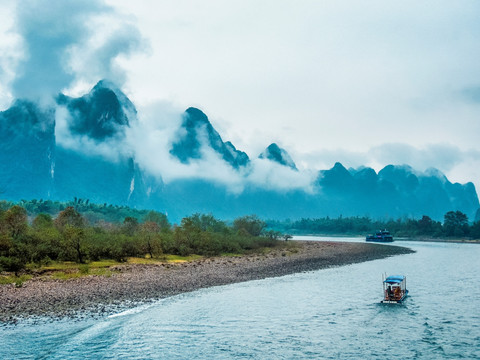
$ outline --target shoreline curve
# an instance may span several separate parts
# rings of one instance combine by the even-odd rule
[[[16,288],[14,284],[0,285],[0,323],[15,323],[22,319],[41,317],[61,319],[68,317],[80,319],[87,317],[100,317],[114,314],[145,303],[204,288],[280,276],[385,258],[391,256],[411,253],[415,251],[405,247],[367,243],[327,242],[308,241],[295,241],[296,247],[292,249],[274,249],[266,254],[252,254],[235,257],[218,257],[206,258],[185,263],[173,264],[163,263],[144,265],[129,264],[116,266],[115,273],[111,277],[97,276],[88,276],[71,280],[33,279],[25,282],[22,287]]]

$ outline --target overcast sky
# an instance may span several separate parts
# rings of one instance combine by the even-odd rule
[[[150,1],[142,0],[26,1],[0,0],[2,19],[0,26],[0,108],[5,109],[15,97],[54,93],[60,90],[77,96],[89,90],[100,78],[109,78],[120,86],[139,108],[160,101],[182,110],[190,106],[197,106],[206,113],[225,141],[230,140],[238,148],[255,157],[271,143],[276,142],[290,153],[299,168],[326,169],[339,160],[347,167],[371,166],[378,170],[386,164],[409,164],[421,171],[433,166],[446,173],[451,181],[474,181],[478,190],[480,182],[480,0],[395,1],[311,0],[282,1],[244,0],[201,0]]]

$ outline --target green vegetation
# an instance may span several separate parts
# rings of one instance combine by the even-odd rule
[[[89,224],[93,225],[99,222],[115,223],[119,223],[123,222],[125,218],[129,217],[137,219],[137,221],[142,221],[151,212],[148,210],[140,210],[123,206],[119,206],[105,203],[101,204],[90,203],[89,199],[84,199],[74,198],[73,201],[65,202],[46,200],[22,200],[17,203],[6,201],[0,201],[0,212],[5,211],[15,205],[18,205],[26,210],[28,216],[33,218],[40,214],[45,214],[54,217],[68,207],[73,207],[77,212],[81,213],[84,220]]]
[[[28,275],[24,274],[20,276],[12,275],[0,276],[0,284],[10,284],[14,283],[16,287],[21,287],[25,281],[26,281],[32,278],[32,275]]]
[[[239,218],[230,226],[210,215],[195,214],[182,220],[180,225],[171,225],[164,214],[153,211],[139,211],[123,207],[101,207],[78,200],[74,200],[75,206],[65,206],[61,203],[38,201],[23,202],[19,205],[0,201],[0,272],[15,273],[15,278],[2,277],[2,281],[18,281],[20,272],[51,271],[61,279],[104,273],[108,275],[108,267],[122,262],[143,263],[159,261],[188,261],[200,256],[215,256],[226,253],[231,254],[239,254],[277,245],[279,234],[265,231],[266,224],[254,215]],[[93,223],[79,209],[86,210],[88,214],[94,209],[106,209],[110,210],[104,213],[105,217]],[[46,204],[58,204],[47,209],[62,209],[57,214],[41,213],[33,216],[31,211],[45,208]],[[107,222],[106,218],[117,219],[119,215],[129,214],[119,222]]]
[[[402,219],[383,221],[377,220],[373,220],[368,217],[340,217],[335,219],[331,218],[303,219],[296,221],[284,220],[286,221],[279,221],[271,220],[267,221],[268,228],[277,230],[284,233],[307,234],[364,235],[368,233],[373,233],[377,230],[382,229],[388,229],[394,236],[405,237],[458,238],[463,238],[480,239],[480,221],[475,222],[469,226],[468,217],[460,211],[450,211],[445,214],[443,223],[433,220],[428,216],[424,215],[421,219]]]
[[[131,209],[124,207],[90,204],[88,200],[76,199],[72,202],[65,203],[39,200],[25,201],[15,204],[0,200],[0,283],[14,283],[19,287],[34,274],[49,274],[59,279],[66,279],[90,275],[110,276],[113,271],[109,268],[120,263],[145,264],[157,262],[175,262],[192,261],[200,257],[221,255],[233,256],[252,251],[261,252],[266,248],[277,246],[280,239],[288,240],[290,236],[281,233],[310,234],[349,234],[362,235],[386,228],[395,236],[447,237],[480,239],[480,221],[469,224],[467,216],[459,211],[445,213],[443,224],[424,215],[421,219],[403,219],[384,221],[376,221],[366,217],[302,219],[297,221],[263,221],[253,214],[235,219],[231,225],[217,219],[211,215],[197,214],[184,218],[179,225],[171,225],[165,214],[153,211]]]

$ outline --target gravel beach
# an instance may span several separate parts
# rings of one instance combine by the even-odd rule
[[[113,267],[113,276],[89,276],[68,280],[58,280],[35,278],[24,283],[22,287],[17,288],[12,284],[0,286],[0,322],[7,323],[15,322],[22,318],[45,316],[56,318],[70,317],[81,318],[88,316],[104,316],[146,302],[203,288],[271,277],[276,277],[290,274],[367,261],[395,255],[410,253],[414,251],[403,247],[366,243],[316,242],[298,241],[293,249],[275,249],[267,254],[246,255],[239,257],[217,257],[176,264],[162,263],[147,265],[120,265]]]

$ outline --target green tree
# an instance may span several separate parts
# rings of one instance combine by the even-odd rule
[[[20,206],[16,205],[7,210],[4,216],[4,220],[8,234],[14,239],[18,239],[20,236],[25,234],[28,228],[27,217],[27,213],[25,209]]]
[[[64,250],[64,256],[80,263],[84,263],[86,256],[86,238],[84,228],[85,222],[80,213],[71,206],[69,206],[58,214],[57,218],[53,222],[62,235],[62,242]]]
[[[15,273],[15,276],[18,276],[18,272],[23,269],[25,268],[26,262],[22,259],[18,257],[14,256],[5,257],[1,256],[0,257],[0,271],[10,271]]]
[[[2,234],[0,231],[0,256],[7,256],[10,252],[10,251],[13,247],[13,242],[11,237],[6,234]]]
[[[468,217],[463,213],[459,211],[448,211],[444,216],[444,221],[443,225],[446,236],[457,236],[461,237],[467,235],[469,230],[468,223]]]
[[[82,227],[86,224],[83,218],[80,213],[71,206],[69,206],[64,210],[60,212],[54,222],[56,226],[60,229],[62,229],[67,225],[69,225],[73,227]]]
[[[256,215],[248,215],[246,216],[240,217],[234,220],[234,229],[238,232],[244,232],[252,236],[256,237],[261,235],[266,226],[266,223],[258,218]]]
[[[477,221],[471,226],[470,231],[470,236],[474,239],[480,239],[480,221]]]
[[[34,219],[32,224],[34,229],[41,229],[53,227],[54,224],[51,215],[43,213],[39,213]]]
[[[47,263],[51,260],[56,260],[59,258],[62,246],[62,236],[57,228],[53,224],[49,226],[48,223],[42,223],[32,227],[28,238],[29,240],[28,245],[31,249],[30,257],[30,261],[40,263]]]
[[[122,228],[123,233],[129,236],[132,236],[138,231],[139,227],[138,221],[137,218],[131,217],[126,217],[124,220]]]
[[[179,254],[183,256],[196,252],[195,249],[199,247],[198,244],[201,240],[202,229],[201,228],[201,223],[196,215],[188,217],[183,218],[181,222],[181,226],[175,229],[174,236]]]
[[[199,229],[203,231],[208,231],[221,233],[229,230],[225,222],[216,219],[213,215],[209,214],[202,214],[196,213],[191,216],[183,219],[183,224],[185,224],[188,219],[189,226],[194,226]]]
[[[142,221],[147,222],[152,222],[157,224],[160,228],[160,229],[165,230],[170,229],[170,223],[169,223],[166,215],[155,211],[149,211]]]
[[[423,218],[418,221],[418,231],[419,235],[432,235],[434,230],[434,221],[428,216],[424,215],[421,217]]]
[[[265,232],[265,236],[272,240],[278,240],[282,234],[281,233],[281,232],[273,230],[269,230]]]
[[[148,221],[143,223],[140,227],[140,237],[142,241],[142,247],[144,252],[150,255],[151,258],[161,255],[162,251],[160,232],[161,228],[156,222]]]
[[[64,247],[65,245],[66,253],[70,256],[72,256],[75,261],[79,263],[84,263],[86,255],[86,246],[85,242],[86,238],[84,229],[70,225],[71,224],[66,224],[63,229],[62,234]]]

